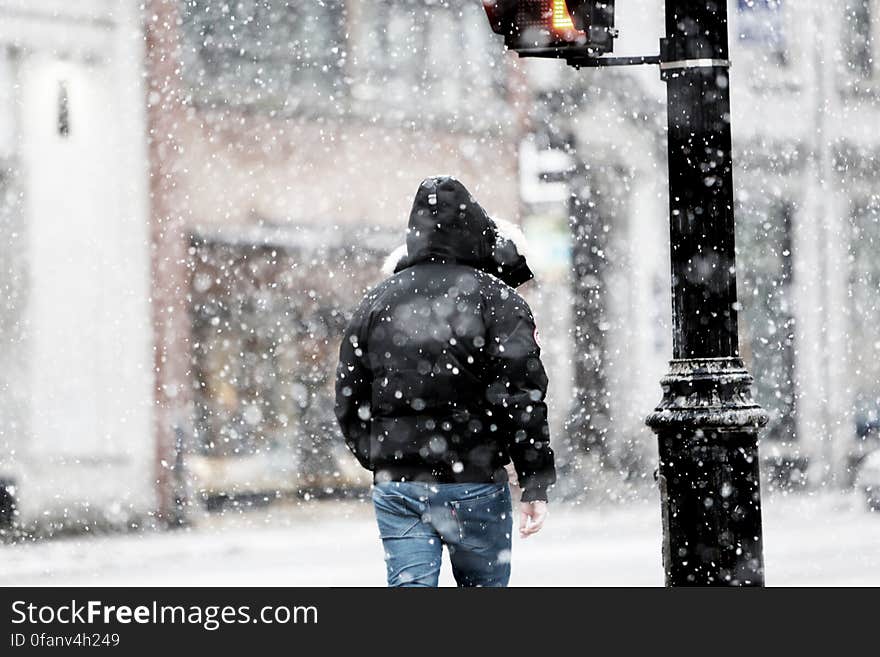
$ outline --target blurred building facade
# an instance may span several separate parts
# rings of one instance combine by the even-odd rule
[[[152,385],[148,227],[149,222],[142,67],[144,53],[137,4],[94,0],[73,3],[56,0],[1,0],[0,5],[0,214],[3,293],[0,320],[0,525],[12,519],[13,499],[21,525],[32,525],[38,518],[44,527],[66,527],[98,516],[124,526],[130,518],[147,515],[155,506],[151,389]]]
[[[766,18],[757,27],[741,20],[737,54],[749,71],[738,84],[739,99],[733,109],[741,156],[738,202],[744,219],[738,236],[748,298],[742,300],[751,314],[751,334],[745,334],[752,349],[758,391],[771,413],[771,433],[783,458],[792,453],[796,469],[813,482],[851,483],[851,466],[870,446],[877,447],[876,438],[859,430],[868,418],[876,421],[880,405],[877,316],[880,285],[877,263],[865,254],[880,243],[878,164],[880,110],[878,55],[880,51],[880,4],[873,0],[847,0],[832,7],[824,3],[738,3],[740,19],[756,12]],[[757,114],[753,108],[763,106],[773,110]]]
[[[229,4],[195,0],[149,0],[146,13],[155,325],[157,329],[156,431],[165,463],[175,463],[181,450],[187,454],[186,469],[196,475],[195,486],[211,493],[306,489],[314,493],[331,492],[363,478],[339,440],[332,412],[332,387],[339,331],[362,293],[378,280],[381,257],[402,241],[411,200],[422,177],[448,172],[459,177],[492,213],[515,219],[518,214],[517,147],[523,128],[522,84],[508,54],[492,39],[479,3],[414,1],[290,3],[279,0],[252,0]],[[187,491],[175,492],[174,467],[162,473],[166,511]]]

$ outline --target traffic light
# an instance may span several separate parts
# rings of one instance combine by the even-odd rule
[[[616,33],[613,27],[614,17],[614,0],[482,0],[493,31],[504,36],[506,46],[524,56],[535,54],[546,48],[575,48],[586,51],[590,56],[598,56],[612,51],[614,38]]]
[[[568,9],[575,27],[586,35],[587,45],[599,54],[613,51],[613,40],[617,35],[617,31],[614,27],[614,10],[615,0],[565,0]]]

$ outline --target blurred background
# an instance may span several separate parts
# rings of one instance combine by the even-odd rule
[[[660,399],[659,382],[671,353],[665,89],[654,67],[577,71],[558,61],[519,60],[491,33],[480,0],[0,0],[0,532],[6,539],[0,583],[153,582],[159,572],[179,583],[228,583],[233,560],[243,583],[382,583],[381,551],[365,497],[371,482],[343,446],[333,415],[333,380],[340,333],[362,293],[379,280],[383,256],[403,241],[409,206],[423,176],[451,173],[463,181],[492,215],[514,220],[526,230],[536,281],[524,288],[538,320],[550,382],[551,432],[560,472],[558,524],[523,549],[523,564],[538,563],[541,547],[583,566],[534,583],[661,583],[655,437],[642,421]],[[797,583],[806,571],[835,584],[880,581],[880,494],[880,177],[880,1],[734,0],[729,3],[741,350],[771,421],[761,435],[769,583]],[[658,0],[618,0],[616,55],[657,54],[664,9]]]

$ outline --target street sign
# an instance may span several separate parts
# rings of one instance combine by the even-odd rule
[[[571,193],[569,179],[575,167],[575,161],[571,154],[559,148],[539,148],[534,138],[525,138],[520,144],[519,156],[521,200],[528,205],[567,204]]]

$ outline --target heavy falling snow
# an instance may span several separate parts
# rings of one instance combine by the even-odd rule
[[[504,219],[523,232],[533,279],[517,288],[532,311],[549,389],[525,400],[526,425],[543,401],[556,470],[545,528],[526,540],[514,536],[511,585],[663,585],[658,439],[644,421],[660,401],[673,347],[666,85],[655,66],[574,69],[560,60],[518,58],[491,29],[480,0],[0,0],[0,570],[0,585],[384,585],[383,549],[370,499],[372,479],[347,448],[333,409],[340,342],[362,297],[388,276],[382,262],[405,241],[410,208],[422,179],[446,174],[460,180],[498,226]],[[770,585],[880,585],[880,47],[880,0],[736,0],[728,3],[732,149],[739,356],[754,379],[750,393],[770,418],[759,434],[766,582]],[[664,28],[663,1],[617,0],[615,56],[656,55]],[[456,350],[451,318],[463,313],[459,297],[398,308],[393,346],[422,334],[445,342],[440,361]],[[418,415],[437,393],[430,362],[396,399]],[[463,471],[452,439],[425,441],[438,461]],[[445,379],[453,392],[475,384],[450,360]],[[357,422],[370,421],[375,410],[364,406]],[[440,585],[454,583],[445,563]]]

